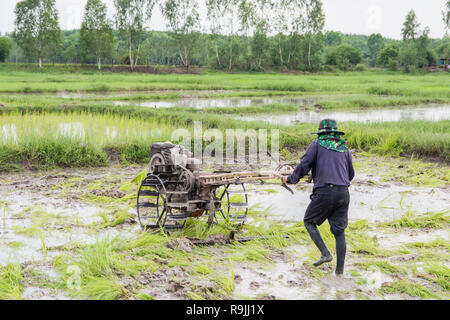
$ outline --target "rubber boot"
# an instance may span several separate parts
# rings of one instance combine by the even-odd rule
[[[313,264],[313,265],[317,267],[325,263],[331,262],[332,260],[332,256],[325,244],[316,225],[308,222],[304,222],[306,228],[311,238],[321,253],[321,258]]]
[[[337,276],[343,275],[344,271],[345,258],[346,254],[346,246],[345,233],[343,232],[335,235],[336,241],[336,245],[337,263],[336,270],[335,272]]]

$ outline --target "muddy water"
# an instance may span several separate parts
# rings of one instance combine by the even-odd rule
[[[349,218],[350,221],[366,220],[370,222],[378,222],[389,221],[402,215],[410,208],[419,213],[432,212],[438,212],[449,209],[449,202],[450,198],[447,190],[435,188],[421,188],[405,185],[400,186],[392,183],[381,183],[377,184],[367,183],[368,180],[377,183],[374,177],[360,175],[355,178],[350,189],[351,201],[350,205]],[[312,184],[300,184],[295,190],[295,195],[292,195],[282,188],[278,186],[254,186],[249,193],[249,205],[260,210],[266,211],[271,214],[273,219],[279,219],[289,221],[302,221],[304,216],[305,211],[310,201],[310,195],[312,191]],[[264,190],[269,188],[278,191],[277,193],[265,193]],[[422,200],[427,198],[427,202]]]
[[[450,105],[445,105],[441,106],[428,106],[406,107],[375,109],[343,111],[300,111],[296,113],[284,114],[256,115],[238,117],[237,119],[251,121],[262,121],[273,124],[284,125],[292,125],[296,123],[316,123],[325,118],[330,118],[335,119],[340,122],[344,121],[365,122],[395,122],[405,120],[427,120],[431,121],[450,120]]]
[[[108,168],[92,170],[85,169],[58,171],[48,174],[40,173],[12,174],[0,175],[0,208],[0,266],[12,262],[34,262],[36,270],[44,272],[50,280],[59,276],[51,265],[52,259],[62,252],[54,248],[72,244],[89,244],[106,237],[119,236],[126,239],[136,237],[141,229],[136,225],[124,224],[111,228],[94,230],[87,225],[101,220],[99,214],[104,208],[100,205],[84,202],[68,194],[62,195],[60,189],[54,187],[75,178],[98,180],[109,174],[113,180],[126,181],[135,176],[143,168],[133,167],[131,168]],[[248,297],[253,298],[264,297],[279,299],[352,299],[358,297],[344,292],[358,292],[369,298],[376,299],[381,298],[374,293],[383,283],[396,280],[376,269],[361,270],[357,266],[357,259],[349,257],[345,277],[341,279],[332,275],[332,266],[326,266],[324,270],[328,275],[319,281],[312,276],[311,267],[310,247],[306,246],[294,245],[278,258],[264,265],[236,264],[234,270],[236,287],[233,297],[238,298]],[[350,210],[350,221],[366,220],[370,222],[387,221],[404,213],[408,206],[420,213],[430,211],[440,211],[448,209],[448,189],[422,188],[392,183],[377,184],[377,177],[358,175],[350,191],[352,199]],[[312,185],[299,185],[293,196],[277,185],[249,185],[249,201],[254,210],[266,212],[268,220],[301,221],[308,203]],[[395,247],[405,243],[420,241],[425,242],[440,238],[450,241],[449,230],[421,231],[404,230],[394,233],[388,230],[373,230],[371,235],[378,238],[379,245],[386,248]],[[41,234],[23,234],[19,231],[33,225],[32,213],[39,208],[51,215]],[[67,298],[63,293],[58,297],[44,288],[26,287],[23,297],[29,299],[63,299]],[[356,270],[369,282],[365,285],[356,285],[350,270]],[[161,296],[169,299],[174,297],[166,292],[163,285]],[[374,183],[367,183],[370,179]],[[21,242],[21,246],[14,245]]]
[[[117,101],[113,103],[116,105],[132,105],[151,108],[164,108],[181,107],[201,109],[216,107],[222,107],[226,108],[237,107],[248,107],[258,105],[277,104],[290,104],[302,106],[307,105],[312,105],[317,100],[313,98],[296,98],[275,97],[271,98],[236,98],[214,99],[182,99],[174,101],[158,101],[136,102],[125,102]]]

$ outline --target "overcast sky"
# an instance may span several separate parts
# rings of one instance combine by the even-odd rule
[[[445,31],[441,13],[447,0],[322,0],[326,17],[326,30],[340,31],[345,33],[364,34],[380,33],[389,38],[399,39],[403,21],[409,10],[414,8],[422,28],[426,26],[430,27],[432,38],[441,38]],[[59,15],[60,25],[63,30],[80,28],[84,7],[88,0],[56,0]],[[20,0],[0,0],[0,32],[3,34],[14,30],[14,13],[15,5]],[[158,8],[148,26],[154,30],[165,30],[165,23]],[[102,0],[108,4],[109,16],[113,15],[113,0]]]

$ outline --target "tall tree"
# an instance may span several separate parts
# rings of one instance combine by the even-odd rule
[[[338,32],[332,31],[328,31],[325,33],[325,37],[324,42],[325,46],[339,46],[342,42],[342,38],[340,33]]]
[[[259,70],[263,70],[263,64],[267,57],[269,49],[269,43],[267,37],[267,29],[268,27],[265,21],[259,24],[256,29],[253,35],[251,42],[251,49],[252,53],[251,55],[253,62],[252,68]]]
[[[429,27],[426,27],[419,36],[416,41],[417,59],[416,64],[420,67],[428,66],[429,65],[435,63],[433,55],[429,49],[429,46],[431,42],[431,40],[429,37],[430,31]]]
[[[382,35],[380,34],[373,34],[369,36],[367,43],[369,51],[369,55],[370,61],[371,66],[374,67],[376,66],[376,62],[380,53],[384,46],[384,39]]]
[[[214,51],[216,64],[220,69],[222,66],[222,62],[221,58],[219,54],[219,40],[221,35],[224,31],[225,26],[223,22],[224,20],[222,14],[223,10],[222,8],[224,1],[222,0],[206,0],[207,16],[209,20],[210,24],[210,29],[211,37],[214,47]]]
[[[306,0],[305,27],[305,35],[307,43],[308,51],[307,58],[308,69],[311,70],[313,69],[311,56],[322,49],[322,36],[323,30],[325,23],[325,15],[323,11],[322,4],[321,0]],[[313,52],[313,43],[317,44],[314,46],[316,50]]]
[[[120,32],[121,36],[125,39],[128,44],[129,57],[130,67],[133,72],[138,64],[138,59],[140,51],[140,47],[144,39],[145,24],[152,16],[154,7],[158,0],[114,0],[116,11],[115,19],[117,28]]]
[[[448,0],[445,7],[444,11],[442,12],[443,18],[443,20],[446,26],[446,31],[449,31],[450,29],[450,0]]]
[[[379,55],[377,63],[385,67],[390,67],[391,69],[395,69],[398,63],[399,51],[399,47],[395,44],[391,44],[386,47],[382,49]]]
[[[58,14],[55,5],[55,0],[25,0],[17,3],[15,11],[16,16],[14,37],[19,46],[22,48],[28,58],[38,58],[40,68],[42,68],[42,62],[45,57],[53,56],[59,51],[61,42],[61,33],[58,22]]]
[[[88,0],[86,5],[82,24],[80,32],[80,42],[81,52],[84,57],[95,57],[99,71],[101,69],[102,60],[111,56],[114,43],[114,39],[110,21],[106,18],[107,10],[106,5],[100,0]]]
[[[167,26],[171,31],[173,36],[178,42],[180,54],[180,58],[184,66],[189,70],[192,51],[198,39],[200,22],[199,18],[198,5],[199,5],[197,0],[167,0],[161,4],[161,9],[164,16],[167,20]]]
[[[278,16],[285,21],[281,24],[283,24],[286,32],[290,38],[289,54],[288,63],[291,68],[295,69],[298,67],[300,60],[300,47],[304,31],[305,23],[305,12],[306,0],[280,0],[279,3],[280,9],[283,13]]]
[[[0,37],[0,62],[4,62],[9,56],[10,51],[11,47],[11,42],[10,38],[6,37]]]
[[[407,41],[408,40],[415,40],[417,37],[419,33],[419,29],[420,25],[417,19],[417,17],[414,11],[415,10],[410,10],[410,11],[407,16],[406,16],[404,24],[403,22],[402,34],[403,40]]]

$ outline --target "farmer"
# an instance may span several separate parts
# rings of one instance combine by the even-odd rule
[[[345,231],[348,224],[348,210],[350,198],[348,188],[354,176],[354,171],[351,154],[348,149],[345,141],[340,137],[346,133],[338,130],[336,120],[326,119],[320,122],[318,132],[312,133],[318,135],[318,139],[311,143],[301,161],[292,174],[284,178],[284,182],[288,184],[295,184],[312,170],[314,185],[310,203],[305,213],[304,224],[310,236],[321,253],[321,257],[313,266],[318,266],[332,261],[332,256],[324,242],[317,227],[328,219],[332,233],[336,240],[336,248],[337,258],[336,275],[341,276],[344,271],[345,256],[346,252]]]

